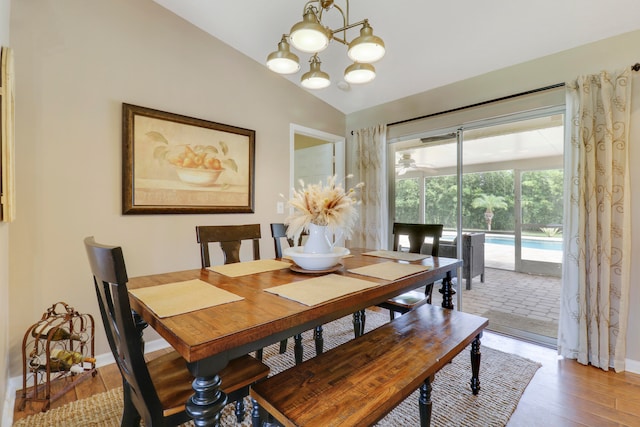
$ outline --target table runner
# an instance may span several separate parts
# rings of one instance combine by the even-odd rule
[[[417,261],[425,259],[431,255],[414,253],[395,251],[379,250],[363,253],[363,255],[373,256],[392,259],[410,261]]]
[[[388,280],[395,280],[420,272],[428,270],[432,267],[419,264],[398,263],[389,261],[383,263],[375,264],[348,270],[349,272],[362,275]]]
[[[288,262],[269,259],[265,260],[259,260],[242,262],[209,267],[207,268],[210,270],[222,274],[229,277],[236,277],[270,271],[279,270],[284,268],[288,268],[292,265]]]
[[[242,300],[244,298],[195,278],[194,280],[185,281],[129,290],[129,292],[149,307],[155,314],[161,318],[173,316],[190,312],[218,305]]]
[[[322,276],[278,286],[266,289],[266,291],[309,306],[315,305],[355,292],[379,285],[376,283],[364,280],[336,274],[329,274]]]

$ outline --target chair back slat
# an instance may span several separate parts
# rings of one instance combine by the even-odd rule
[[[219,243],[222,250],[225,264],[235,263],[240,262],[240,247],[243,240],[252,240],[253,257],[254,261],[260,259],[259,241],[261,236],[260,229],[260,224],[248,224],[246,225],[203,226],[196,226],[197,241],[200,245],[201,253],[201,264],[202,268],[211,267],[211,258],[209,248],[209,243]]]

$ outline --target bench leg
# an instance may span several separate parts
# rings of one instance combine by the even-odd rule
[[[318,325],[320,326],[316,326],[314,333],[315,346],[316,352],[316,356],[317,356],[323,353],[323,346],[324,342],[323,337],[323,329],[322,325]]]
[[[354,335],[356,339],[364,333],[364,326],[366,318],[365,310],[361,310],[353,313]]]
[[[274,419],[274,417],[263,408],[258,406],[258,414],[257,418],[252,418],[252,427],[283,427],[278,421]],[[253,403],[254,401],[257,406],[257,402],[252,399]],[[254,424],[257,420],[258,424]]]
[[[252,406],[252,427],[261,427],[261,418],[260,409],[259,405],[256,400],[252,399],[251,398]]]
[[[244,419],[245,407],[243,398],[239,398],[236,402],[235,406],[235,410],[236,420],[239,425]]]
[[[479,373],[481,357],[480,344],[480,339],[483,333],[481,333],[476,336],[472,343],[470,353],[471,359],[472,376],[470,384],[473,394],[477,395],[480,390],[480,386]]]
[[[422,427],[429,427],[431,418],[432,409],[432,405],[431,396],[432,388],[431,383],[432,377],[430,377],[425,380],[423,385],[421,385],[420,390],[419,403],[420,425]]]
[[[294,337],[294,353],[295,363],[296,365],[302,363],[303,359],[303,355],[302,336],[301,334],[296,334]]]

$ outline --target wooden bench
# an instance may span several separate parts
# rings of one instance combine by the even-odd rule
[[[484,318],[427,304],[417,308],[384,325],[361,336],[252,386],[250,395],[279,422],[286,426],[361,426],[374,424],[420,387],[419,411],[422,426],[429,426],[431,413],[430,386],[433,375],[471,343],[471,389],[475,395],[480,389],[479,373],[480,359],[480,335],[489,322]]]

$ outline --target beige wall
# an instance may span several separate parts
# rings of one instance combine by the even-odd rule
[[[380,123],[391,123],[472,104],[575,79],[578,75],[596,73],[602,70],[611,70],[622,69],[640,61],[640,53],[637,48],[640,44],[640,31],[637,31],[490,73],[386,104],[351,114],[347,118],[347,127],[349,131],[371,126]],[[629,326],[627,356],[636,371],[640,368],[640,337],[636,330],[640,320],[640,262],[632,264]],[[633,84],[632,119],[630,155],[630,171],[632,188],[640,186],[640,169],[633,166],[640,164],[640,73],[634,73]],[[632,193],[632,228],[631,232],[632,244],[631,259],[635,259],[640,252],[640,192],[636,191]]]
[[[12,411],[12,408],[5,405],[5,399],[7,398],[5,385],[10,375],[8,361],[10,357],[9,346],[9,229],[10,225],[5,223],[0,223],[0,423],[3,418],[5,411]],[[9,32],[10,0],[0,0],[0,46],[4,46],[11,47],[10,43]]]
[[[149,0],[20,0],[12,2],[11,37],[15,51],[16,93],[17,218],[10,231],[9,347],[11,358],[10,376],[21,376],[20,348],[23,333],[53,302],[64,301],[81,311],[97,316],[97,354],[108,353],[82,241],[85,236],[94,235],[97,241],[123,246],[129,276],[200,267],[194,227],[199,224],[261,223],[263,236],[270,237],[269,222],[283,221],[285,216],[276,212],[276,202],[290,190],[288,165],[290,123],[340,135],[344,134],[345,115],[198,29]],[[256,130],[255,214],[121,216],[121,106],[124,102]],[[261,242],[262,256],[273,256],[273,246],[269,237]]]

